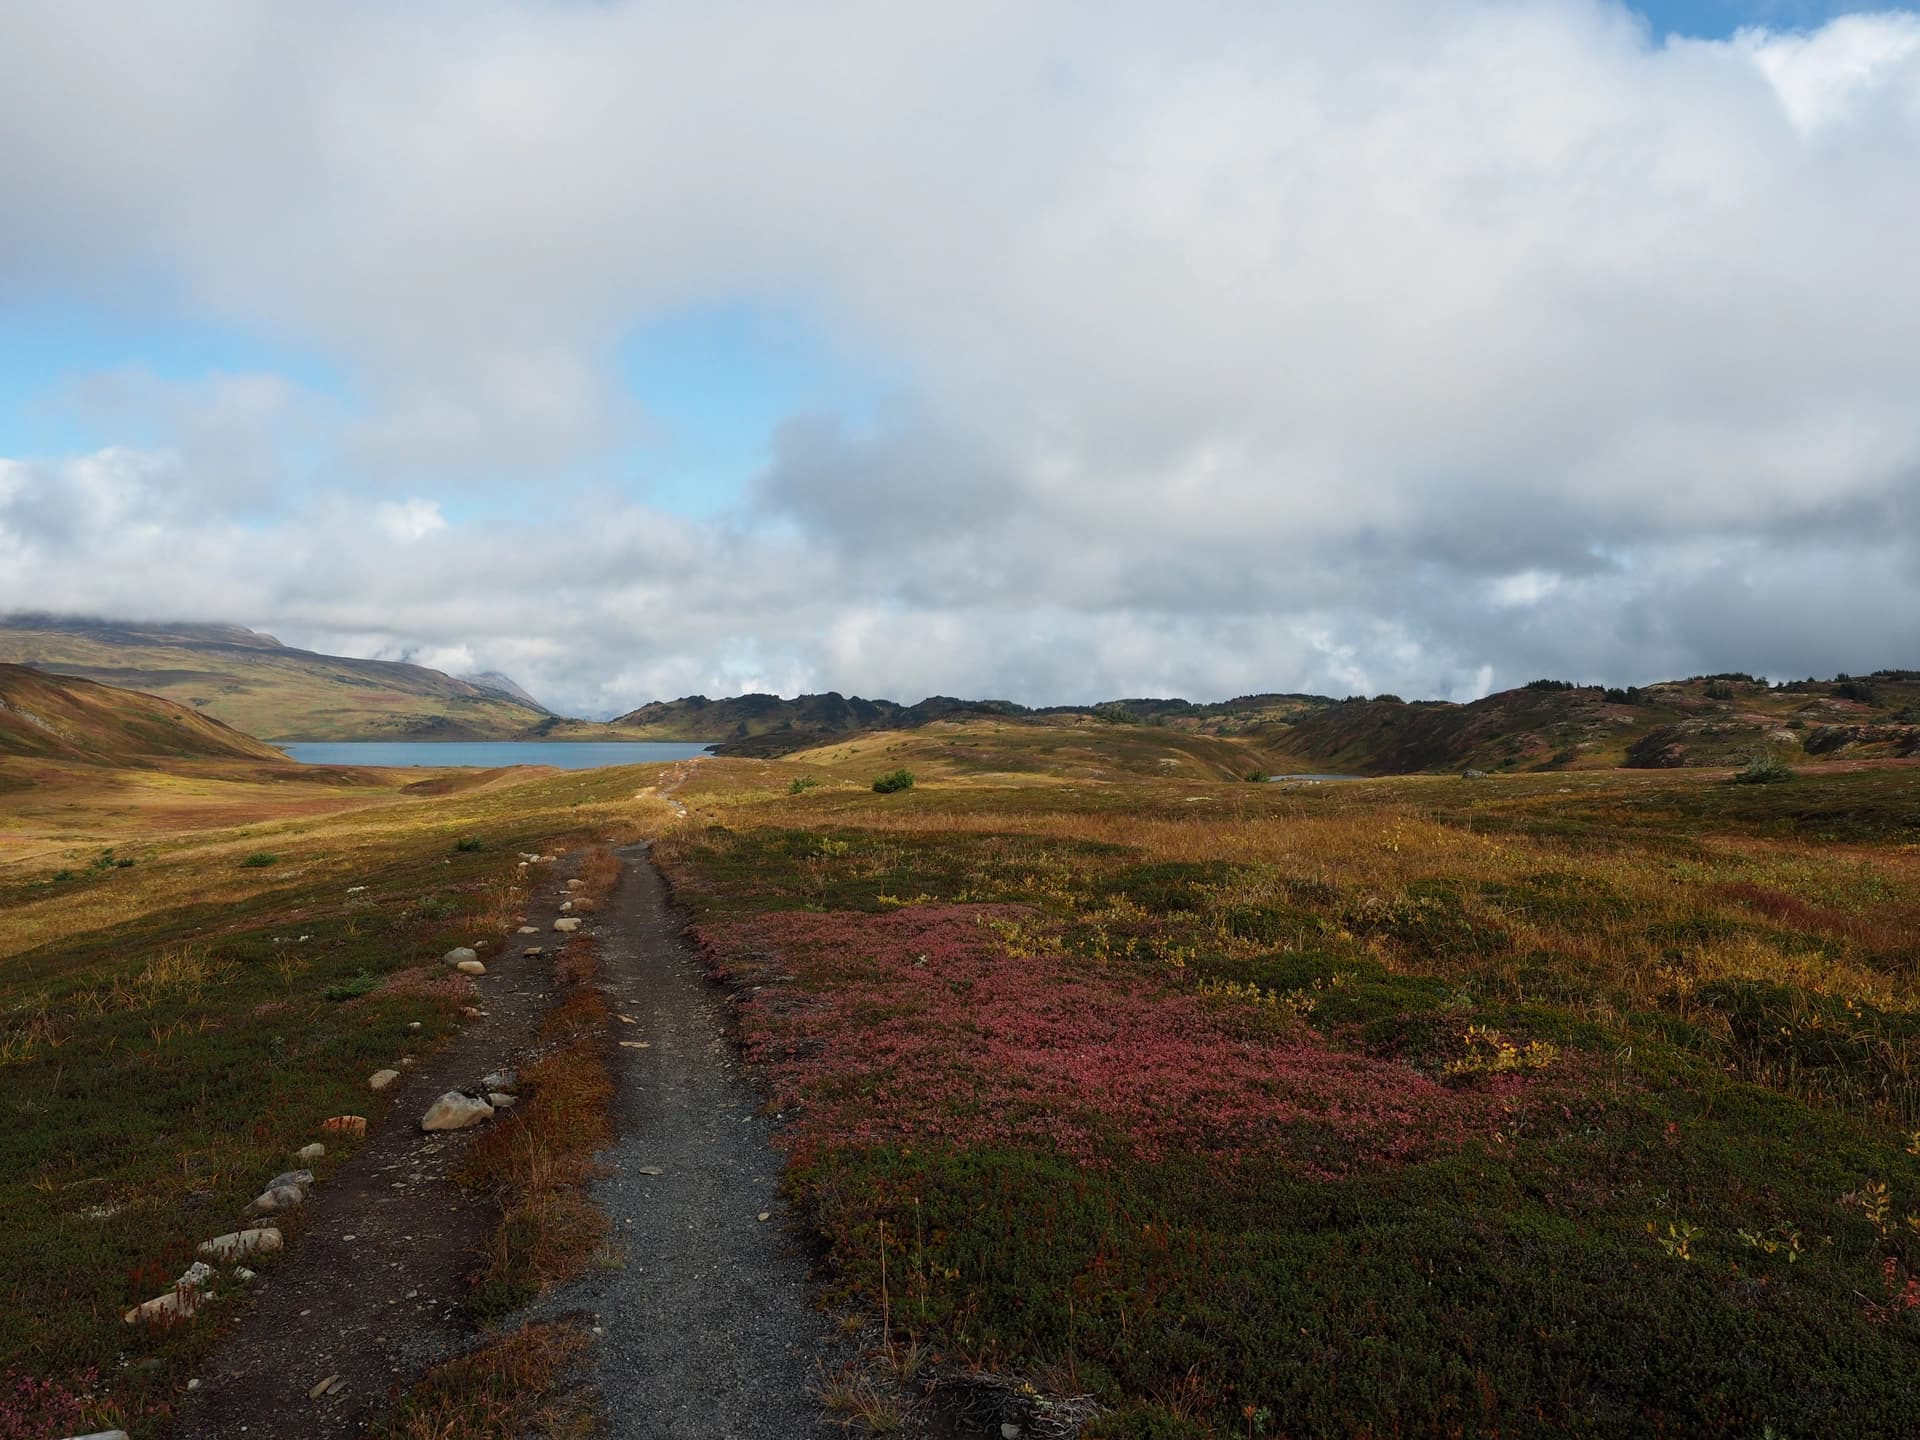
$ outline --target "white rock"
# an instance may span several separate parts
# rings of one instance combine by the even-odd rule
[[[70,1437],[70,1440],[130,1440],[126,1431],[117,1429],[108,1431],[92,1432],[83,1436]]]
[[[325,1144],[314,1142],[302,1147],[293,1154],[295,1159],[308,1164],[324,1157],[326,1150]]]
[[[573,878],[566,881],[566,888],[571,891],[576,891],[585,888],[585,882],[577,878]]]
[[[373,1073],[368,1080],[369,1089],[376,1091],[383,1090],[392,1084],[399,1076],[399,1071],[394,1069],[382,1069]]]
[[[517,933],[521,935],[528,935],[539,934],[538,927],[523,925],[518,928]]]
[[[228,1261],[255,1254],[270,1253],[281,1249],[283,1242],[282,1232],[274,1226],[219,1235],[199,1244],[198,1252],[201,1256],[220,1261]]]
[[[235,1265],[231,1272],[234,1279],[240,1282],[251,1282],[256,1276],[256,1272],[245,1267]]]
[[[304,1168],[281,1173],[269,1182],[266,1188],[270,1189],[294,1186],[305,1188],[313,1186],[315,1178],[313,1172],[309,1169]]]
[[[535,946],[525,948],[522,953],[524,958],[538,958],[546,953],[544,947]]]
[[[216,1271],[204,1262],[197,1260],[175,1281],[175,1288],[179,1290],[202,1289],[216,1279]]]
[[[573,910],[574,906],[573,901],[569,900],[562,903],[558,908],[563,912],[569,912]]]
[[[198,1287],[184,1290],[173,1290],[126,1311],[122,1317],[125,1324],[164,1322],[191,1318],[203,1304],[215,1298],[213,1292]]]
[[[457,1130],[480,1123],[492,1117],[494,1110],[488,1103],[454,1090],[442,1095],[423,1116],[420,1123],[421,1129],[428,1132]]]
[[[484,1076],[481,1081],[481,1089],[511,1091],[517,1087],[517,1071],[512,1068],[502,1068]]]
[[[487,973],[484,963],[476,959],[470,959],[459,962],[454,968],[461,973],[476,976],[483,975]]]
[[[307,1198],[305,1189],[299,1186],[269,1187],[254,1199],[249,1208],[252,1213],[259,1214],[273,1213],[297,1207]]]
[[[348,886],[346,893],[350,895],[365,892],[369,887],[365,885]]]
[[[583,922],[580,918],[570,916],[554,920],[552,928],[555,932],[570,933],[576,931],[580,928]]]
[[[461,946],[450,949],[443,957],[444,963],[457,967],[467,962],[478,960],[477,952],[473,948]]]
[[[409,1032],[419,1032],[423,1027],[423,1022],[415,1021],[408,1024],[407,1028]]]
[[[511,1094],[503,1092],[490,1092],[487,1098],[490,1104],[497,1109],[508,1108],[517,1103],[517,1097]]]

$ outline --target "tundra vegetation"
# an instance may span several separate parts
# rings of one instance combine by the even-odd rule
[[[206,1323],[129,1331],[121,1311],[165,1286],[326,1114],[380,1111],[364,1077],[404,1048],[423,1054],[457,1024],[458,993],[437,957],[520,914],[519,850],[661,834],[655,847],[778,1114],[795,1212],[819,1242],[826,1301],[872,1317],[904,1387],[861,1411],[890,1424],[924,1378],[993,1372],[1033,1411],[1082,1395],[1101,1409],[1086,1436],[1509,1434],[1872,1436],[1920,1432],[1920,766],[1799,760],[1792,784],[1734,784],[1731,767],[1247,785],[1288,758],[1239,740],[1155,726],[973,721],[855,737],[781,761],[717,758],[690,768],[675,821],[642,771],[381,774],[228,758],[120,768],[33,756],[0,761],[0,1080],[8,1115],[0,1141],[0,1434],[62,1434],[115,1424],[161,1436],[185,1380],[244,1298],[224,1296]],[[591,948],[571,942],[558,953],[550,1067],[466,1175],[498,1224],[473,1278],[475,1318],[498,1316],[592,1260],[602,1239],[580,1192],[606,1122]],[[544,1388],[585,1340],[534,1326],[438,1371],[394,1413],[392,1435],[517,1433],[585,1424]],[[874,776],[910,768],[913,788],[876,795]],[[590,853],[589,894],[605,888],[610,862]]]
[[[167,1434],[184,1383],[246,1301],[230,1292],[191,1325],[127,1327],[122,1311],[173,1284],[205,1237],[230,1228],[263,1177],[285,1170],[325,1116],[358,1112],[378,1123],[385,1103],[365,1078],[400,1054],[428,1055],[459,1025],[466,984],[438,961],[449,947],[503,934],[525,903],[518,851],[632,837],[666,807],[636,794],[643,772],[370,772],[244,761],[175,760],[122,769],[18,756],[0,760],[0,1074],[0,1214],[0,1436],[46,1437],[122,1425],[141,1437]],[[471,1167],[477,1198],[499,1210],[498,1232],[474,1274],[476,1317],[582,1265],[598,1237],[578,1190],[595,1137],[604,1132],[604,1080],[568,1041],[592,1003],[576,993],[592,968],[585,941],[556,962],[567,1000],[552,1022],[549,1068],[527,1078],[527,1117],[502,1126]],[[481,1415],[492,1393],[571,1344],[544,1332],[440,1374],[396,1422],[398,1434],[419,1434],[434,1414]],[[320,1178],[352,1156],[354,1140],[329,1133]],[[607,861],[591,853],[583,870],[596,892],[608,882]],[[501,1413],[535,1413],[546,1400],[518,1393]],[[292,1247],[307,1223],[297,1209],[280,1221]]]
[[[1086,1436],[1507,1434],[1874,1436],[1920,1431],[1920,766],[1806,766],[1791,785],[1732,785],[1729,769],[1251,786],[1133,728],[1080,731],[1051,751],[1037,734],[977,723],[849,742],[775,764],[711,763],[681,795],[694,814],[656,849],[715,974],[731,986],[740,1036],[784,1117],[790,1195],[824,1243],[830,1297],[884,1316],[888,1354],[1021,1376],[1037,1398],[1091,1395],[1104,1409]],[[913,791],[880,798],[868,786],[876,764],[913,765]]]

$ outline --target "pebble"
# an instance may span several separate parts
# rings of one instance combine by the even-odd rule
[[[759,1222],[766,1222],[770,1220],[771,1216],[771,1212],[766,1212],[762,1211],[756,1217]]]
[[[542,956],[545,952],[544,947],[534,946],[523,950],[523,957],[528,958],[536,958]]]
[[[418,1021],[408,1023],[407,1029],[411,1032],[419,1032],[423,1027],[423,1023]]]
[[[651,1047],[651,1042],[626,1040],[619,1042],[622,1048],[646,1049]]]
[[[457,1091],[450,1091],[443,1095],[429,1108],[420,1121],[421,1130],[430,1132],[463,1129],[491,1118],[494,1112],[493,1107],[486,1102]]]
[[[451,949],[443,957],[444,963],[457,967],[467,962],[478,961],[477,951],[469,947],[462,946]]]
[[[370,1089],[377,1092],[383,1090],[392,1084],[399,1076],[399,1071],[394,1069],[382,1069],[372,1073],[367,1082]]]
[[[309,1391],[309,1400],[316,1400],[322,1397],[339,1379],[337,1373],[326,1377],[315,1384]]]
[[[477,959],[467,959],[459,962],[455,967],[461,973],[476,976],[487,974],[485,965]]]

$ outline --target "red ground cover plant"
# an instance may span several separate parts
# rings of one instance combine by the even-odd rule
[[[1223,1006],[1132,969],[1062,956],[1010,957],[983,921],[1021,915],[1014,906],[926,905],[887,914],[785,912],[698,926],[697,936],[719,975],[736,983],[740,1038],[771,1080],[776,1102],[801,1115],[787,1139],[803,1162],[825,1146],[1018,1143],[1054,1149],[1089,1165],[1158,1158],[1169,1152],[1210,1153],[1225,1165],[1256,1150],[1286,1154],[1308,1176],[1327,1178],[1415,1159],[1493,1132],[1514,1096],[1534,1082],[1518,1075],[1492,1076],[1468,1088],[1445,1085],[1399,1061],[1334,1049],[1304,1024],[1267,1033],[1234,1024]]]

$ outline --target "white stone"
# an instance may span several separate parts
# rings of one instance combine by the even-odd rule
[[[517,1087],[517,1071],[512,1068],[502,1068],[484,1076],[481,1081],[481,1089],[511,1091]]]
[[[538,928],[533,926],[523,925],[518,928],[517,933],[521,935],[531,935],[539,933]]]
[[[483,975],[487,973],[484,963],[476,959],[470,959],[459,962],[454,968],[461,973],[474,976]]]
[[[573,878],[566,881],[566,888],[571,891],[576,891],[585,888],[585,882],[577,878]]]
[[[490,1092],[487,1099],[496,1109],[509,1108],[517,1103],[517,1097],[505,1092]]]
[[[180,1290],[200,1289],[211,1283],[216,1277],[216,1271],[204,1262],[197,1260],[175,1281],[175,1289]]]
[[[576,931],[580,928],[583,922],[580,918],[569,916],[554,920],[552,928],[555,932],[570,933]]]
[[[305,1188],[298,1186],[268,1188],[255,1198],[249,1208],[252,1213],[263,1214],[294,1208],[303,1203],[306,1197]]]
[[[569,912],[573,910],[574,906],[574,902],[569,900],[562,903],[558,908],[563,912]]]
[[[424,1114],[420,1123],[421,1129],[428,1132],[457,1130],[480,1123],[492,1117],[494,1110],[488,1103],[454,1090],[442,1095]]]
[[[266,1188],[270,1189],[294,1186],[305,1188],[313,1185],[315,1177],[311,1170],[303,1168],[281,1173],[269,1182]]]
[[[466,962],[478,960],[477,952],[473,948],[461,946],[450,949],[443,957],[444,963],[457,967]]]
[[[373,1073],[368,1080],[369,1089],[377,1092],[383,1090],[392,1084],[399,1076],[399,1071],[394,1069],[382,1069]]]
[[[302,1147],[294,1153],[294,1159],[309,1164],[314,1161],[323,1158],[326,1152],[325,1144],[314,1142]]]
[[[126,1324],[150,1323],[190,1319],[203,1304],[215,1298],[213,1291],[198,1287],[169,1291],[125,1312],[122,1318]]]
[[[270,1253],[281,1249],[283,1242],[282,1232],[278,1228],[270,1227],[241,1231],[220,1235],[200,1243],[197,1253],[210,1259],[228,1261],[255,1254]]]

